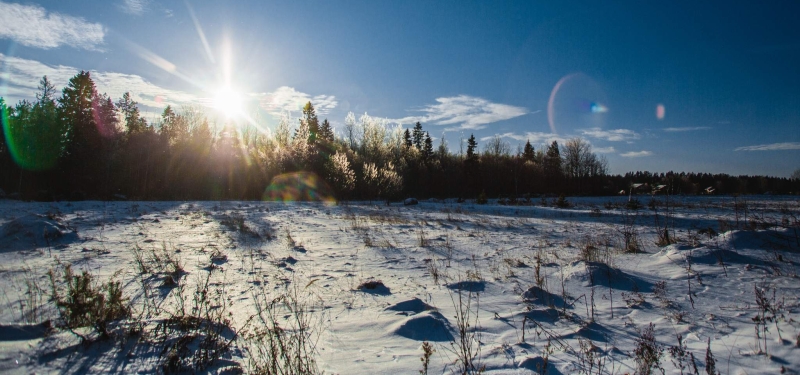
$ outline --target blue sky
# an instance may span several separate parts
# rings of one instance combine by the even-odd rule
[[[800,9],[796,2],[707,2],[642,2],[294,1],[290,2],[232,1],[78,0],[16,2],[1,0],[0,7],[0,95],[12,102],[33,96],[38,79],[46,73],[60,88],[79,70],[92,70],[100,90],[116,98],[130,90],[146,111],[157,113],[167,104],[211,105],[218,91],[227,85],[244,97],[249,112],[273,127],[281,113],[299,114],[299,106],[310,99],[323,117],[340,127],[348,112],[387,118],[406,127],[418,119],[434,138],[444,137],[455,151],[460,140],[473,132],[480,141],[499,134],[514,147],[530,139],[537,149],[553,140],[582,137],[607,158],[613,174],[636,170],[679,171],[787,176],[800,166],[800,30],[794,20]]]

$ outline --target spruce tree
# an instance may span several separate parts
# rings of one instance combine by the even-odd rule
[[[523,159],[526,161],[533,161],[535,157],[535,154],[534,149],[529,140],[525,144],[523,152]]]
[[[422,126],[420,122],[416,122],[416,123],[413,130],[413,143],[417,150],[422,151],[423,147],[424,133],[422,129]]]
[[[407,150],[413,146],[410,130],[409,129],[405,129],[404,136],[404,145]]]
[[[430,137],[428,132],[425,133],[424,148],[422,154],[423,154],[423,158],[425,161],[429,161],[433,154],[433,149],[432,140]]]

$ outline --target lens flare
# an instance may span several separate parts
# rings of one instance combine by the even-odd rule
[[[548,102],[547,113],[549,126],[552,133],[559,134],[569,134],[579,129],[594,128],[602,128],[606,117],[602,114],[609,112],[608,102],[604,91],[598,83],[588,76],[582,73],[572,73],[561,78],[556,84],[551,92]]]
[[[311,172],[296,172],[283,174],[275,177],[267,188],[263,196],[263,200],[269,201],[293,202],[298,201],[319,201],[334,205],[336,201],[329,186],[320,178],[315,174]]]
[[[8,149],[15,163],[20,167],[26,170],[38,171],[51,169],[55,166],[59,155],[59,135],[55,128],[54,120],[48,123],[24,124],[15,120],[9,116],[9,109],[4,105],[0,105],[0,119]]]
[[[665,116],[665,106],[662,104],[658,104],[656,108],[656,116],[658,120],[663,120],[663,119]]]

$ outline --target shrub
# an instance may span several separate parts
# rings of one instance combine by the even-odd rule
[[[81,327],[92,327],[104,338],[109,337],[108,326],[110,322],[124,318],[130,314],[130,310],[123,295],[120,282],[112,281],[96,286],[92,280],[93,276],[84,270],[81,275],[75,275],[70,265],[64,267],[63,279],[67,289],[63,294],[56,285],[56,276],[54,271],[50,270],[53,297],[63,324],[67,328],[71,330]],[[78,335],[83,339],[86,337]]]
[[[654,327],[651,322],[648,327],[641,331],[640,336],[637,340],[633,354],[636,365],[636,374],[645,375],[653,374],[653,370],[658,369],[663,372],[660,362],[664,349],[655,339]]]

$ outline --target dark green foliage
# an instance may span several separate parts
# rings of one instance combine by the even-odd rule
[[[413,141],[414,146],[419,150],[421,151],[423,147],[424,132],[423,132],[421,123],[420,122],[416,122],[415,126],[414,126],[412,135]]]
[[[66,328],[71,329],[82,327],[92,327],[103,337],[108,337],[108,325],[113,321],[119,320],[128,316],[130,311],[123,296],[120,282],[111,281],[97,286],[93,283],[92,276],[84,270],[79,276],[73,273],[70,265],[64,266],[63,279],[66,289],[63,294],[56,285],[56,276],[52,269],[50,274],[52,285],[53,298],[58,309],[62,322]]]
[[[555,203],[555,206],[559,208],[566,208],[570,207],[570,204],[566,199],[564,195],[565,194],[560,194],[558,198]]]

